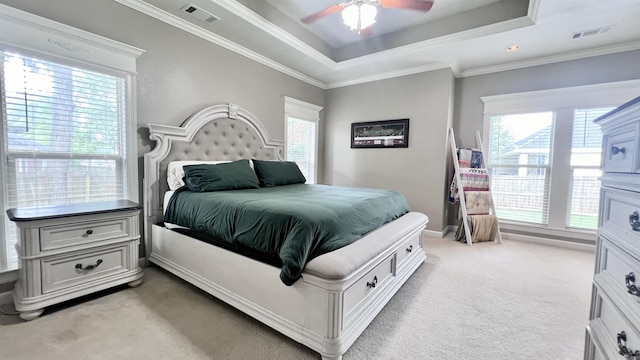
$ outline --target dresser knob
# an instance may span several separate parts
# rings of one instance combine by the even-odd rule
[[[640,213],[639,215],[638,211],[634,211],[630,216],[629,214],[629,219],[630,225],[633,231],[640,231]]]
[[[406,251],[407,253],[411,253],[413,249],[413,247],[411,244],[407,249],[406,247]]]
[[[98,259],[95,265],[88,265],[85,267],[80,263],[76,264],[75,267],[75,268],[80,270],[83,271],[89,271],[93,270],[99,266],[103,261],[102,259]]]
[[[630,350],[630,349],[626,347],[626,334],[624,331],[620,331],[622,332],[617,334],[617,341],[619,349],[619,354],[623,356],[624,356],[625,359],[632,360],[640,360],[640,351],[636,350],[637,351]]]
[[[378,280],[377,281],[377,276],[374,276],[374,278],[372,282],[367,282],[367,284],[366,284],[368,288],[375,288],[377,284]]]
[[[613,146],[611,149],[611,151],[613,155],[617,155],[619,153],[625,154],[626,150],[625,147],[617,148],[619,147]]]
[[[86,231],[86,234],[89,235],[93,234],[93,230],[90,229]]]
[[[628,292],[629,293],[633,295],[638,296],[640,297],[640,292],[636,286],[635,283],[635,276],[634,272],[631,272],[625,276],[625,281]]]

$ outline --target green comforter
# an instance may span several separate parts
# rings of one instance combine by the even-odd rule
[[[270,256],[278,256],[283,264],[280,277],[284,284],[291,285],[299,278],[307,262],[315,257],[351,244],[365,234],[388,222],[401,216],[409,211],[405,198],[398,192],[387,190],[319,185],[297,184],[265,188],[194,193],[184,187],[178,190],[169,201],[163,220],[167,222],[187,227],[194,231],[211,235],[240,247],[247,247]]]

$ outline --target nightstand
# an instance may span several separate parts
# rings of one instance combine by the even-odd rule
[[[23,320],[32,320],[41,315],[45,307],[121,284],[128,283],[132,288],[142,283],[143,273],[138,261],[138,248],[140,239],[139,218],[141,205],[125,200],[31,208],[17,208],[7,210],[8,217],[17,224],[20,231],[20,241],[17,247],[20,260],[19,275],[13,293],[15,307]]]

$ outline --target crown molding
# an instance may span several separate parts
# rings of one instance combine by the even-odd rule
[[[540,57],[532,59],[501,64],[462,70],[458,73],[457,77],[468,77],[524,68],[560,62],[581,59],[591,57],[640,49],[640,41],[630,42],[582,50],[566,53],[548,56]]]
[[[450,68],[456,78],[481,75],[601,55],[640,49],[640,42],[633,42],[595,48],[501,64],[465,69],[456,61],[452,63],[433,63],[376,74],[343,81],[326,82],[300,72],[191,23],[175,15],[147,3],[143,0],[113,0],[121,4],[206,40],[266,66],[321,89],[329,89],[354,85],[435,70]],[[357,68],[375,65],[390,58],[406,58],[420,51],[448,42],[458,42],[477,37],[511,30],[536,24],[541,0],[530,0],[527,16],[484,26],[375,53],[339,62],[334,61],[238,2],[233,0],[216,0],[216,4],[236,14],[245,20],[299,51],[323,67],[326,73],[337,72],[348,72],[350,68]]]
[[[135,74],[136,68],[136,58],[142,54],[144,50],[101,36],[79,29],[36,15],[4,5],[0,3],[0,48],[5,47],[35,51],[60,57],[83,61]]]
[[[324,89],[327,85],[321,81],[301,73],[264,56],[239,45],[209,31],[203,29],[181,18],[149,4],[141,0],[113,0],[119,3],[142,13],[157,19],[170,25],[199,37],[271,68],[314,86]]]
[[[425,72],[444,69],[449,69],[454,70],[454,66],[452,64],[436,63],[428,64],[410,68],[405,68],[398,70],[362,77],[352,80],[340,81],[327,84],[326,88],[330,89],[354,85],[393,78],[409,75]]]
[[[292,47],[332,70],[337,66],[336,62],[322,53],[276,25],[269,21],[235,0],[216,0],[215,3],[220,6],[240,17],[246,21],[272,36],[282,41],[286,44]]]

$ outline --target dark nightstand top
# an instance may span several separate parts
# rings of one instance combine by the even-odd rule
[[[136,203],[126,200],[115,200],[109,201],[86,203],[77,204],[57,205],[38,207],[11,208],[6,211],[10,221],[19,222],[52,219],[65,217],[97,214],[131,210],[140,210],[142,207]]]

